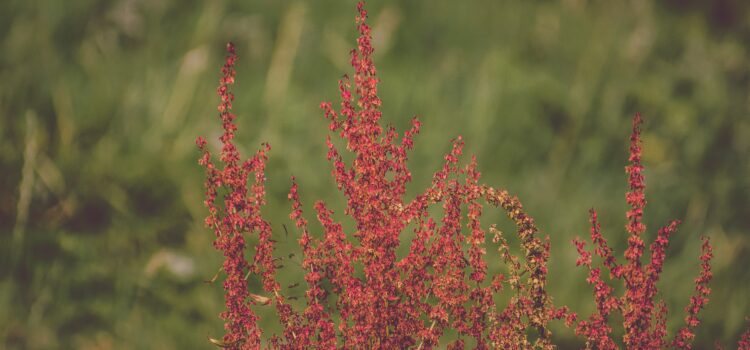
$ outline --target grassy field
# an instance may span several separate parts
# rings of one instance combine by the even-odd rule
[[[210,348],[206,336],[221,336],[222,289],[204,282],[220,267],[221,256],[211,247],[212,233],[203,227],[203,170],[197,165],[196,135],[219,136],[216,88],[226,41],[236,42],[239,55],[235,110],[239,116],[238,144],[248,153],[267,140],[270,144],[267,217],[271,219],[283,252],[294,249],[296,238],[280,229],[287,224],[289,175],[297,175],[304,204],[322,198],[340,211],[344,203],[333,182],[325,155],[326,122],[318,106],[321,101],[337,102],[337,79],[351,71],[347,57],[356,37],[353,1],[93,1],[1,1],[0,6],[0,308],[0,349],[145,349]],[[413,191],[426,187],[455,136],[464,136],[467,154],[476,154],[484,181],[517,194],[552,244],[549,292],[556,302],[586,316],[594,309],[585,270],[575,267],[574,237],[588,235],[587,209],[597,207],[605,234],[621,252],[624,245],[627,140],[632,113],[643,112],[648,205],[645,219],[652,239],[657,228],[675,217],[685,222],[671,243],[660,288],[670,310],[670,333],[681,323],[699,266],[700,235],[708,235],[715,246],[713,293],[698,333],[696,348],[710,347],[716,339],[732,347],[750,311],[750,138],[750,5],[740,1],[666,1],[660,6],[644,0],[618,3],[570,0],[558,2],[497,2],[373,1],[369,4],[385,121],[404,131],[415,114],[424,122],[410,162],[414,176]],[[283,281],[301,281],[300,270],[290,266],[281,272]],[[561,344],[578,345],[570,329],[557,329]],[[509,225],[499,212],[488,212],[487,220]]]

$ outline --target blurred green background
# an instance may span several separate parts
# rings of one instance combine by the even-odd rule
[[[3,0],[0,9],[0,349],[145,349],[212,348],[205,338],[223,335],[218,313],[223,309],[222,286],[203,284],[220,266],[221,256],[211,247],[212,233],[202,226],[203,170],[197,165],[196,135],[218,138],[216,86],[227,40],[236,42],[239,54],[236,110],[240,129],[237,140],[244,152],[252,152],[265,140],[273,146],[268,167],[268,217],[274,226],[281,256],[295,245],[294,231],[286,236],[280,226],[289,223],[286,196],[292,173],[298,177],[307,212],[315,199],[324,199],[341,209],[343,201],[332,181],[324,150],[327,126],[317,105],[323,100],[337,102],[337,79],[352,70],[346,63],[355,38],[353,1],[220,1],[122,0],[28,1]],[[567,305],[587,317],[594,308],[584,269],[574,267],[576,255],[571,238],[588,235],[587,209],[598,208],[606,236],[623,251],[627,146],[632,113],[643,112],[649,235],[673,217],[685,221],[671,243],[660,288],[670,310],[670,335],[681,323],[698,268],[700,235],[709,235],[715,247],[713,293],[698,333],[698,348],[710,347],[716,339],[733,348],[750,310],[750,50],[750,3],[739,0],[705,1],[693,0],[604,2],[567,0],[512,2],[371,1],[370,8],[385,121],[405,130],[414,114],[425,123],[410,161],[415,179],[411,194],[427,185],[455,136],[464,135],[468,154],[477,154],[484,181],[517,194],[553,243],[549,290],[556,303]],[[556,335],[565,348],[579,344],[571,330],[559,329]],[[281,275],[282,281],[301,281],[300,270],[289,263]],[[488,211],[486,220],[510,227],[500,212]]]

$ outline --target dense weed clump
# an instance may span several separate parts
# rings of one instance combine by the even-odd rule
[[[481,183],[475,157],[466,165],[459,165],[464,140],[456,138],[442,168],[433,175],[432,185],[410,200],[404,197],[412,175],[405,164],[421,125],[417,118],[402,136],[392,127],[382,127],[377,78],[366,11],[360,2],[356,19],[359,33],[357,48],[350,53],[355,76],[338,81],[341,101],[337,109],[329,102],[320,103],[333,133],[342,139],[354,160],[348,163],[328,136],[327,146],[334,179],[347,200],[345,214],[355,222],[355,231],[347,233],[323,200],[315,203],[315,216],[324,229],[319,235],[312,232],[302,211],[299,187],[293,178],[288,196],[303,255],[306,309],[294,310],[276,278],[279,258],[275,258],[271,226],[260,213],[265,203],[265,167],[269,144],[244,161],[233,141],[237,128],[232,110],[236,52],[231,42],[217,93],[222,98],[218,108],[223,128],[219,161],[214,161],[202,136],[195,141],[204,154],[198,162],[206,168],[206,225],[215,232],[214,247],[225,255],[223,266],[226,311],[221,314],[227,332],[222,339],[209,339],[214,345],[234,349],[429,349],[442,346],[457,350],[469,346],[479,349],[555,349],[548,323],[560,319],[585,339],[587,349],[617,349],[609,316],[616,311],[622,314],[624,333],[622,343],[626,349],[690,348],[700,309],[707,303],[709,293],[711,245],[704,239],[700,276],[695,280],[695,292],[687,308],[686,324],[668,341],[665,304],[656,300],[658,281],[670,235],[675,232],[680,221],[673,221],[659,230],[656,240],[651,245],[651,262],[645,265],[641,261],[644,250],[642,215],[646,203],[640,155],[640,115],[634,117],[630,153],[627,228],[629,236],[624,265],[618,262],[602,234],[595,211],[591,211],[591,238],[612,279],[624,281],[624,295],[618,298],[602,278],[582,240],[574,240],[580,256],[576,264],[587,266],[597,309],[587,320],[580,320],[566,307],[555,307],[546,287],[550,246],[547,237],[540,235],[532,217],[527,214],[518,198],[503,190]],[[513,256],[506,238],[493,224],[485,229],[480,220],[486,205],[503,209],[516,226],[522,254]],[[274,306],[284,332],[264,337],[252,305]],[[486,258],[487,233],[499,247],[499,258],[508,265],[508,274],[489,274]],[[414,228],[407,256],[399,259],[396,254],[404,230]],[[247,280],[250,275],[261,277],[263,290],[249,290]],[[509,302],[504,307],[495,303],[499,293],[510,293]],[[738,348],[750,349],[750,333],[745,332]],[[440,344],[447,332],[458,335],[448,344]],[[248,235],[258,238],[254,248],[248,245]]]

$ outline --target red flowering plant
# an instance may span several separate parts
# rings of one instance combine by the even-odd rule
[[[345,214],[356,223],[348,233],[325,202],[317,201],[314,207],[323,232],[313,232],[303,214],[299,188],[293,177],[288,197],[292,205],[290,217],[298,230],[306,285],[306,307],[300,311],[291,306],[276,277],[278,258],[274,258],[274,231],[260,212],[265,203],[265,166],[270,146],[266,144],[250,158],[244,161],[233,141],[237,127],[232,109],[236,54],[231,42],[217,93],[221,99],[218,109],[223,129],[218,163],[212,157],[204,137],[195,141],[204,154],[198,162],[206,168],[205,203],[209,212],[204,223],[215,232],[214,247],[222,252],[226,311],[221,313],[227,333],[220,339],[208,339],[217,346],[233,349],[434,349],[448,331],[458,337],[446,346],[450,349],[462,349],[469,344],[478,349],[554,349],[549,322],[561,319],[571,326],[577,317],[565,307],[556,308],[546,290],[549,239],[541,238],[533,219],[524,210],[517,196],[481,183],[475,157],[466,165],[458,165],[464,142],[458,136],[429,187],[411,199],[406,198],[406,185],[412,180],[406,162],[421,124],[416,118],[401,137],[393,127],[382,127],[377,73],[372,60],[371,29],[366,23],[367,13],[360,2],[356,19],[359,33],[356,50],[351,50],[352,80],[345,76],[338,84],[341,100],[339,109],[326,101],[320,105],[334,135],[341,138],[354,160],[347,162],[329,136],[326,141],[336,187],[346,196]],[[629,225],[631,236],[626,265],[618,266],[600,233],[594,212],[592,236],[613,275],[626,281],[627,291],[623,298],[613,298],[580,241],[576,243],[582,256],[578,263],[591,267],[590,282],[596,285],[597,314],[578,324],[577,332],[587,338],[587,348],[614,347],[606,317],[615,309],[624,312],[627,333],[624,344],[633,349],[664,346],[664,304],[652,305],[668,236],[676,229],[676,221],[662,230],[652,248],[653,262],[643,269],[639,261],[643,250],[641,217],[644,203],[637,129],[635,129],[632,153]],[[522,256],[513,255],[505,236],[493,225],[483,226],[480,219],[486,204],[502,209],[516,226]],[[688,326],[678,334],[673,344],[680,346],[690,340],[698,310],[704,305],[708,291],[710,246],[704,244],[704,270],[689,310]],[[278,335],[264,335],[253,307],[274,307],[283,331]],[[499,245],[499,257],[507,266],[507,273],[489,275],[486,250],[488,232]],[[249,290],[248,277],[259,276],[263,290]],[[496,305],[496,296],[509,288],[507,305]],[[397,258],[397,247],[408,243],[408,255]],[[409,243],[405,237],[411,228],[414,236]],[[657,322],[650,326],[655,307]]]
[[[575,319],[565,308],[555,308],[545,289],[550,243],[540,238],[532,217],[525,213],[519,200],[506,191],[480,184],[475,158],[466,167],[458,164],[464,141],[456,138],[442,168],[434,174],[431,186],[411,200],[405,199],[406,185],[412,177],[405,163],[421,124],[416,118],[401,138],[394,128],[379,125],[381,100],[377,96],[378,77],[373,63],[370,28],[365,22],[367,13],[359,3],[357,21],[360,35],[350,57],[354,71],[353,84],[347,76],[338,83],[342,101],[338,111],[328,102],[320,104],[333,132],[343,139],[355,159],[348,165],[329,137],[326,144],[336,183],[347,199],[346,214],[356,222],[355,232],[346,232],[323,201],[315,203],[316,217],[324,228],[320,236],[312,233],[303,215],[297,184],[293,180],[289,196],[293,208],[290,216],[301,233],[298,241],[304,256],[307,307],[299,312],[290,306],[277,281],[271,225],[260,215],[264,200],[264,169],[268,145],[243,162],[233,140],[237,129],[231,109],[234,96],[228,87],[234,82],[236,54],[233,44],[227,46],[228,54],[218,92],[221,99],[219,110],[223,128],[220,166],[213,161],[203,138],[196,140],[203,153],[200,163],[207,168],[205,205],[210,209],[205,222],[216,234],[214,246],[224,254],[226,312],[222,313],[227,333],[221,340],[211,339],[218,345],[231,348],[256,349],[262,345],[258,319],[250,306],[273,303],[280,318],[284,333],[268,337],[269,348],[431,349],[449,329],[460,335],[449,347],[464,348],[464,338],[471,338],[477,348],[553,348],[548,322],[554,319]],[[513,256],[504,237],[494,226],[488,229],[500,246],[500,257],[509,264],[509,274],[488,276],[485,246],[486,231],[479,222],[485,204],[502,208],[517,227],[524,257]],[[396,250],[409,224],[415,226],[407,257],[397,259]],[[498,310],[492,298],[506,286],[515,291],[506,308]],[[250,274],[262,276],[263,291],[249,291],[246,279]],[[251,262],[245,259],[248,235],[258,235]],[[427,210],[438,205],[445,211],[441,218],[435,217]],[[326,305],[331,293],[336,296],[333,310]],[[225,193],[222,206],[216,200],[221,188]],[[332,286],[329,291],[323,287],[324,280]],[[361,266],[363,277],[354,272]]]
[[[573,241],[579,254],[576,264],[586,266],[589,271],[588,283],[594,286],[594,299],[597,311],[586,320],[582,320],[577,324],[576,333],[586,338],[586,349],[618,349],[608,322],[613,312],[618,312],[622,315],[624,332],[622,341],[627,349],[661,349],[666,348],[691,349],[694,338],[694,330],[699,324],[698,313],[706,306],[711,290],[708,285],[712,277],[710,261],[714,255],[708,238],[704,237],[700,255],[701,271],[695,279],[695,290],[686,308],[685,325],[680,328],[670,342],[667,337],[667,309],[664,302],[656,300],[658,290],[656,286],[661,273],[670,236],[675,233],[680,221],[674,220],[658,230],[656,239],[650,244],[651,261],[644,266],[642,261],[645,245],[642,235],[647,230],[642,220],[646,201],[644,192],[645,186],[643,173],[644,167],[641,163],[641,147],[640,128],[642,121],[640,114],[636,114],[633,119],[630,148],[629,165],[625,168],[628,175],[629,190],[626,194],[626,200],[630,208],[626,213],[628,238],[624,264],[619,264],[612,250],[603,236],[596,211],[590,209],[590,238],[596,247],[594,251],[602,260],[609,273],[609,278],[621,280],[624,285],[624,295],[618,297],[613,295],[614,289],[603,281],[601,269],[592,265],[592,254],[585,250],[585,242],[579,238]],[[742,337],[739,344],[739,349],[748,349],[749,328]]]
[[[596,246],[595,253],[603,259],[603,265],[608,269],[610,278],[623,280],[625,287],[625,294],[619,298],[612,295],[613,289],[601,279],[601,269],[592,266],[592,253],[585,251],[585,242],[579,239],[573,241],[579,253],[577,265],[586,265],[589,270],[588,282],[594,286],[594,298],[597,308],[596,312],[586,321],[580,321],[575,332],[586,337],[586,348],[595,349],[617,349],[615,342],[611,337],[612,330],[607,321],[612,311],[620,311],[623,317],[624,334],[623,341],[627,348],[638,349],[660,349],[669,345],[679,348],[690,348],[693,336],[692,329],[699,324],[697,314],[707,302],[710,290],[707,286],[712,276],[710,266],[712,251],[708,239],[704,238],[702,248],[700,276],[696,280],[696,290],[687,309],[686,325],[677,334],[671,343],[666,342],[666,317],[667,311],[664,302],[655,302],[657,291],[656,283],[661,272],[670,235],[675,232],[681,221],[675,220],[658,230],[657,239],[650,245],[651,261],[645,267],[641,261],[645,245],[641,235],[647,230],[642,221],[645,204],[643,168],[641,163],[640,126],[642,121],[640,115],[636,114],[633,120],[633,130],[631,137],[629,164],[626,168],[629,178],[630,191],[626,195],[626,200],[630,207],[626,215],[628,222],[625,228],[629,234],[628,246],[625,252],[626,264],[620,265],[617,261],[601,232],[596,210],[590,210],[591,240]]]

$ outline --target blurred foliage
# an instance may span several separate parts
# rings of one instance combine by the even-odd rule
[[[279,256],[293,250],[295,232],[285,234],[280,225],[287,223],[289,175],[297,175],[307,209],[318,197],[341,209],[343,202],[332,181],[324,149],[327,128],[317,104],[324,100],[337,102],[336,78],[352,70],[346,65],[355,35],[353,2],[121,0],[29,1],[0,1],[0,311],[0,347],[10,349],[129,349],[210,348],[206,336],[221,337],[222,290],[220,284],[204,284],[217,270],[222,257],[211,248],[212,234],[202,226],[203,175],[193,141],[197,135],[219,136],[215,90],[226,40],[236,42],[240,57],[235,109],[239,115],[239,142],[247,153],[268,140],[273,148],[268,168],[269,200],[266,212],[279,235]],[[412,194],[427,185],[454,136],[464,135],[468,153],[477,155],[485,182],[516,192],[552,242],[550,294],[584,316],[594,307],[583,269],[576,269],[572,237],[587,235],[587,208],[598,208],[606,235],[623,250],[626,177],[624,173],[630,118],[634,111],[643,112],[648,205],[645,217],[651,233],[674,217],[685,221],[670,246],[660,287],[670,309],[670,332],[681,322],[698,268],[699,235],[709,235],[715,247],[713,295],[698,332],[698,348],[706,348],[717,339],[732,347],[750,310],[750,97],[750,4],[740,1],[605,2],[570,0],[562,1],[494,2],[374,1],[370,4],[385,121],[403,130],[415,113],[425,124],[410,160],[415,179]],[[302,280],[299,268],[288,263],[280,278],[290,283]],[[572,331],[560,329],[556,334],[564,344],[576,345]],[[488,212],[487,219],[510,227],[499,212]]]

